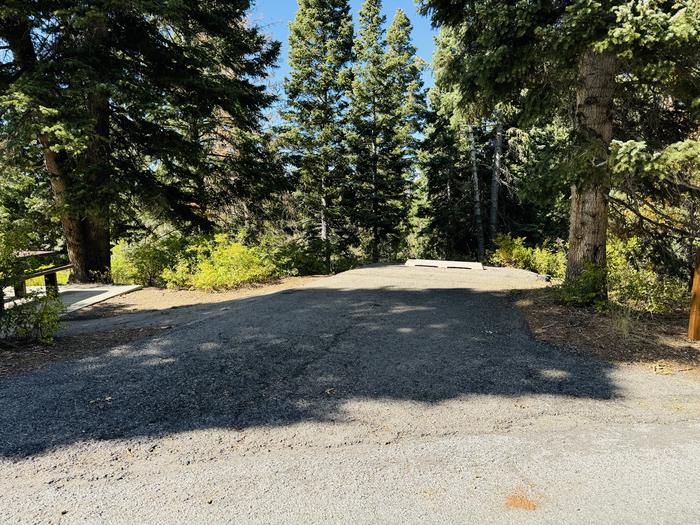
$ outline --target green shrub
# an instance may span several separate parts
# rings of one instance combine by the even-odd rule
[[[303,239],[268,233],[262,236],[259,242],[261,252],[264,256],[275,268],[278,276],[312,275],[325,273],[323,257],[314,251],[314,247]]]
[[[558,242],[553,251],[546,246],[542,247],[536,247],[531,250],[530,260],[532,265],[531,269],[539,274],[548,275],[558,278],[564,278],[566,267],[566,253],[562,242]]]
[[[50,342],[54,334],[57,330],[60,316],[64,309],[63,305],[59,300],[34,295],[8,309],[0,310],[0,339],[10,339],[37,340],[41,342]],[[0,292],[2,287],[18,284],[14,278],[30,270],[29,261],[16,258],[16,251],[25,249],[32,244],[26,228],[0,217]],[[0,294],[0,301],[4,301],[4,297]]]
[[[522,237],[513,238],[509,235],[498,235],[494,242],[496,248],[489,258],[492,265],[524,269],[559,278],[564,276],[566,264],[566,256],[564,244],[558,240],[552,249],[546,244],[541,247],[530,248],[525,245],[526,240]]]
[[[588,269],[575,281],[564,282],[560,289],[560,296],[563,303],[582,306],[600,302],[602,284],[607,279],[609,300],[612,306],[639,312],[662,313],[685,308],[689,299],[687,283],[681,279],[656,271],[639,238],[633,237],[626,240],[610,237],[607,247],[607,271],[599,269]],[[507,235],[501,235],[495,240],[496,248],[490,258],[491,263],[500,266],[507,266],[525,269],[559,278],[564,278],[566,266],[566,252],[564,244],[560,241],[551,246],[546,244],[541,247],[530,248],[526,246],[524,238],[513,238]]]
[[[211,241],[190,247],[187,251],[173,267],[163,271],[162,277],[169,288],[194,288],[208,290],[219,290],[232,289],[242,285],[268,281],[276,276],[276,268],[260,249],[247,247],[240,243],[231,240],[225,235],[218,235]]]
[[[525,238],[521,237],[514,238],[509,235],[498,235],[494,241],[496,248],[490,258],[490,262],[495,265],[525,269],[530,269],[532,266],[532,256],[531,249],[525,246]]]
[[[70,270],[65,270],[56,273],[57,279],[59,285],[64,285],[68,283],[70,276]],[[26,281],[27,286],[45,286],[45,281],[43,276],[33,278]],[[38,270],[43,268],[37,268]]]
[[[0,339],[35,340],[44,343],[52,342],[53,336],[59,327],[60,316],[65,310],[63,303],[59,300],[46,297],[40,297],[34,296],[21,303],[15,304],[12,308],[4,310],[0,315]]]
[[[635,237],[625,240],[611,238],[607,247],[608,269],[608,281],[610,300],[633,310],[654,313],[660,313],[678,310],[686,308],[689,300],[689,295],[687,283],[681,279],[655,271],[653,264],[643,256],[641,241]]]
[[[605,269],[594,265],[589,265],[576,280],[565,280],[561,285],[559,289],[560,300],[566,304],[577,306],[601,305],[603,301],[601,299],[605,285],[606,273]]]
[[[165,284],[162,277],[163,271],[167,268],[174,266],[182,252],[186,249],[187,242],[181,234],[175,234],[157,239],[149,238],[130,244],[125,241],[120,241],[112,250],[111,276],[114,284],[139,284],[149,286],[161,286]]]

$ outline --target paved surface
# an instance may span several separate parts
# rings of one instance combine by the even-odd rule
[[[219,304],[129,316],[130,325],[170,325],[165,334],[78,361],[62,363],[0,381],[0,523],[47,523],[249,523],[698,523],[700,510],[700,383],[677,377],[658,376],[635,366],[618,367],[559,351],[532,340],[507,298],[507,289],[536,286],[535,278],[526,272],[491,269],[482,271],[378,266],[354,271],[275,294]],[[124,323],[125,318],[73,322],[68,333],[93,330],[99,322]]]
[[[136,291],[143,287],[139,285],[119,285],[97,284],[68,284],[59,286],[59,297],[66,308],[66,313],[72,313],[107,300]],[[7,308],[12,308],[14,297],[14,288],[8,287],[3,290],[5,298],[8,302]],[[35,294],[41,296],[45,295],[45,286],[32,286],[27,288],[30,294]]]

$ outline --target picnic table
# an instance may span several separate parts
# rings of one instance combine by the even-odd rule
[[[73,264],[69,264],[55,265],[18,275],[9,277],[6,281],[12,283],[14,290],[15,299],[26,297],[27,295],[26,281],[30,279],[43,276],[46,289],[47,296],[57,298],[59,293],[58,284],[57,273],[61,271],[71,269]],[[15,256],[17,260],[36,260],[49,259],[61,254],[60,252],[52,251],[18,251]],[[0,283],[0,311],[4,309],[4,300],[3,289],[4,283]]]

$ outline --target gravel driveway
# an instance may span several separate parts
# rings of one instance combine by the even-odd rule
[[[87,333],[102,326],[168,326],[159,335],[95,355],[0,380],[0,523],[319,523],[698,523],[700,508],[700,383],[676,376],[666,378],[634,366],[618,367],[534,342],[508,297],[508,290],[539,285],[532,273],[506,269],[460,270],[379,266],[356,270],[269,295],[221,303],[70,323],[65,333]]]

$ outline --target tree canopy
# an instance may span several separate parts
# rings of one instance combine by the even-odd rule
[[[278,46],[244,20],[250,3],[246,0],[187,3],[178,2],[102,1],[86,3],[50,0],[9,2],[0,15],[0,41],[7,47],[0,68],[0,140],[6,153],[5,165],[18,172],[39,170],[50,183],[76,277],[84,281],[109,270],[110,233],[129,223],[137,210],[205,226],[211,223],[213,210],[225,203],[230,196],[254,191],[259,173],[269,168],[260,126],[262,112],[273,99],[259,82],[278,55]]]

